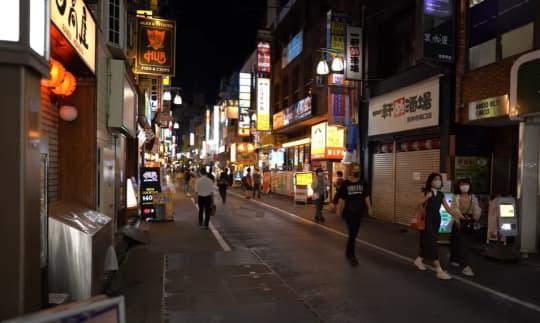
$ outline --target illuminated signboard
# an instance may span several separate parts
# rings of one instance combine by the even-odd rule
[[[259,40],[257,44],[257,72],[264,73],[270,73],[271,69],[271,50],[270,43],[271,42]]]
[[[326,159],[342,159],[344,152],[344,127],[328,126],[327,129],[327,136],[325,154]]]
[[[95,72],[96,40],[96,24],[90,11],[83,1],[51,1],[51,20],[57,28],[73,47],[92,72]]]
[[[266,78],[258,78],[257,81],[257,130],[262,131],[267,131],[271,130],[270,127],[270,79]]]
[[[328,123],[325,122],[312,126],[311,131],[311,159],[322,159],[325,157],[326,141],[326,129]]]
[[[137,27],[137,51],[135,69],[135,73],[139,74],[160,75],[170,75],[174,76],[175,72],[175,50],[176,28],[175,21],[160,19],[139,17]]]
[[[303,31],[300,31],[299,33],[295,35],[291,41],[289,42],[287,46],[283,48],[282,55],[282,68],[286,67],[286,66],[291,62],[302,52],[303,48]]]
[[[250,134],[250,123],[249,108],[245,107],[240,107],[238,111],[239,111],[238,120],[239,120],[238,125],[238,135],[241,136],[249,136]]]
[[[297,173],[295,174],[296,180],[296,185],[302,185],[311,186],[313,180],[313,176],[311,172],[307,173]]]
[[[285,109],[273,115],[274,122],[273,129],[278,129],[292,124],[298,121],[302,120],[311,116],[312,114],[312,101],[311,97],[307,97],[304,99],[299,101]]]
[[[160,167],[153,168],[149,168],[143,167],[140,171],[141,176],[140,181],[140,196],[141,214],[144,219],[149,218],[154,218],[156,215],[156,210],[154,204],[154,195],[161,192],[160,175]]]

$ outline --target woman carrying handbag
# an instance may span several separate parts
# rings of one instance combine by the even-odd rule
[[[458,180],[456,185],[455,196],[450,206],[460,215],[460,223],[453,222],[452,227],[452,231],[450,241],[450,264],[456,267],[463,266],[462,274],[466,276],[474,276],[474,273],[468,261],[468,248],[466,238],[467,231],[472,230],[473,224],[479,220],[481,213],[481,209],[479,205],[478,200],[471,190],[471,182],[469,178],[463,178]]]
[[[452,279],[450,275],[442,269],[438,255],[438,246],[437,241],[441,221],[440,210],[441,204],[453,218],[455,222],[459,223],[460,219],[458,214],[452,210],[448,204],[444,199],[444,195],[440,190],[442,187],[442,176],[438,173],[433,173],[428,176],[423,191],[423,195],[419,198],[418,205],[425,206],[425,229],[420,232],[420,241],[419,256],[415,259],[414,264],[419,270],[423,271],[427,269],[423,263],[424,259],[432,261],[436,269],[436,278],[444,280]]]

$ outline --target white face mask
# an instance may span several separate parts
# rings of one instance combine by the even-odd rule
[[[460,188],[461,192],[466,193],[469,191],[470,187],[469,185],[461,185]]]
[[[436,180],[432,181],[432,188],[439,189],[440,189],[442,185],[442,181],[440,180]]]

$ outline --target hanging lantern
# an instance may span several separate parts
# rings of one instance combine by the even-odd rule
[[[52,91],[55,94],[59,95],[70,96],[75,90],[76,86],[76,82],[75,78],[72,73],[66,71],[65,75],[63,80],[59,86],[53,88]]]
[[[50,59],[50,79],[43,79],[42,82],[43,86],[50,87],[54,88],[55,87],[59,86],[64,78],[66,71],[63,65],[59,62],[51,58]]]

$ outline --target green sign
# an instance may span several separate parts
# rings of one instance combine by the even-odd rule
[[[488,194],[490,190],[490,172],[489,157],[455,156],[454,181],[467,177],[471,179],[472,183],[472,189],[476,193],[483,193]]]
[[[443,205],[442,204],[439,212],[441,216],[441,223],[439,229],[439,234],[450,234],[451,232],[451,224],[452,219],[451,215],[447,212]],[[454,199],[454,194],[452,193],[444,193],[444,198],[448,204],[449,205],[451,204],[453,197]]]

